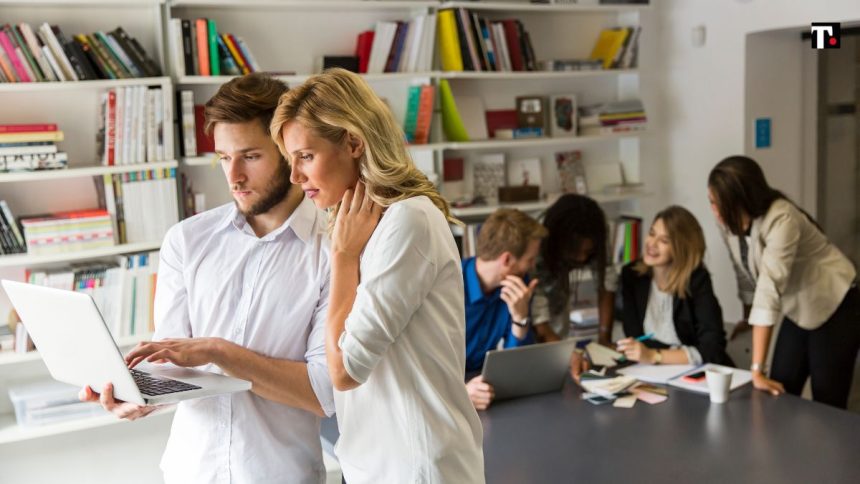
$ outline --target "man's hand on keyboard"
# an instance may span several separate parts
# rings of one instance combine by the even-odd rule
[[[168,339],[152,342],[141,342],[126,355],[125,360],[129,368],[133,368],[142,361],[157,363],[164,363],[169,362],[182,367],[195,367],[213,363],[218,351],[219,344],[225,340],[218,338],[191,338],[189,339]]]
[[[79,399],[84,402],[99,402],[107,410],[119,418],[130,420],[135,420],[149,414],[159,407],[156,405],[140,405],[113,399],[113,385],[109,383],[105,385],[101,394],[96,393],[88,386],[83,388],[79,393]]]

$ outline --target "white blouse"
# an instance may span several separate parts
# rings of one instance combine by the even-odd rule
[[[353,308],[347,319],[340,341],[346,371],[360,386],[334,395],[340,434],[335,450],[348,483],[484,483],[481,423],[463,385],[465,366],[465,320],[463,280],[459,255],[446,219],[427,197],[421,196],[395,203],[388,208],[369,241],[360,264],[361,279]]]
[[[703,363],[701,355],[696,347],[683,345],[677,335],[674,324],[673,313],[674,298],[672,294],[660,290],[656,282],[652,279],[643,325],[645,334],[654,333],[653,339],[668,345],[673,348],[681,348],[686,352],[689,363],[695,365],[699,365]]]

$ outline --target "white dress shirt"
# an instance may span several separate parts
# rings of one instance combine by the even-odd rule
[[[326,414],[333,414],[332,388],[325,361],[324,324],[328,306],[329,268],[325,215],[306,198],[281,227],[259,239],[233,204],[218,207],[181,222],[168,230],[161,250],[155,301],[156,340],[174,337],[220,337],[268,357],[307,362],[310,383]],[[167,483],[324,483],[325,477],[319,434],[320,418],[307,411],[267,400],[249,391],[179,403],[161,465]],[[208,365],[202,369],[221,372],[216,366]]]
[[[682,344],[675,329],[673,313],[674,297],[671,293],[665,292],[660,290],[655,280],[652,278],[643,324],[644,334],[654,333],[653,339],[668,345],[674,349],[681,349],[685,351],[689,364],[698,365],[702,364],[703,360],[700,353],[696,347]]]
[[[459,256],[447,220],[427,197],[419,196],[395,203],[388,208],[365,248],[360,266],[361,278],[353,308],[347,319],[340,340],[345,368],[351,377],[362,385],[352,390],[334,393],[340,434],[336,450],[348,484],[373,483],[484,483],[481,424],[465,390],[465,318],[463,281]]]

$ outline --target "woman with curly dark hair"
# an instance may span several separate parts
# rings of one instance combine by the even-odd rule
[[[590,269],[598,286],[600,325],[599,343],[609,346],[614,312],[614,295],[617,285],[617,272],[608,263],[607,246],[608,232],[606,218],[602,209],[593,199],[582,195],[566,194],[559,198],[544,214],[543,223],[550,233],[542,244],[535,277],[540,281],[533,299],[532,310],[534,329],[537,337],[541,342],[554,341],[567,336],[569,329],[569,317],[571,301],[582,273],[581,269]]]

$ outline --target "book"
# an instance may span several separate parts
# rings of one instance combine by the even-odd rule
[[[218,35],[215,20],[210,18],[211,19],[207,19],[207,28],[209,52],[209,60],[210,72],[212,76],[216,76],[221,75],[220,63],[220,59],[217,39]]]
[[[194,105],[194,111],[196,135],[196,146],[198,154],[205,153],[212,153],[215,151],[213,139],[205,133],[204,128],[205,125],[204,106],[200,105]]]
[[[418,112],[415,127],[414,144],[425,144],[429,142],[430,130],[433,117],[434,100],[436,89],[434,85],[423,85],[421,89],[419,100]]]
[[[356,55],[359,59],[359,73],[367,73],[374,36],[374,31],[364,31],[358,35],[356,46]]]
[[[437,32],[438,44],[441,67],[443,71],[463,71],[464,69],[454,10],[446,9],[438,12],[437,17]]]
[[[473,174],[474,193],[479,202],[492,205],[498,203],[498,189],[506,184],[505,161],[505,153],[487,153],[479,156],[478,160],[474,161]]]
[[[204,76],[211,76],[208,40],[208,21],[204,18],[199,18],[195,20],[196,30],[196,39],[198,62],[198,74]]]
[[[53,131],[22,132],[0,133],[0,143],[34,142],[58,142],[63,141],[64,135],[62,131],[57,130]]]
[[[603,63],[603,68],[607,69],[611,68],[617,53],[622,47],[626,38],[629,33],[627,30],[619,29],[605,29],[601,31],[589,57],[591,60],[601,60]]]
[[[570,137],[577,136],[578,132],[578,128],[577,117],[578,113],[576,96],[571,93],[566,95],[554,95],[550,97],[549,119],[551,120],[550,124],[550,135],[554,137]]]
[[[195,119],[193,90],[182,90],[178,92],[179,98],[177,105],[179,107],[181,128],[179,131],[181,139],[181,144],[183,156],[188,157],[193,157],[197,156]]]

